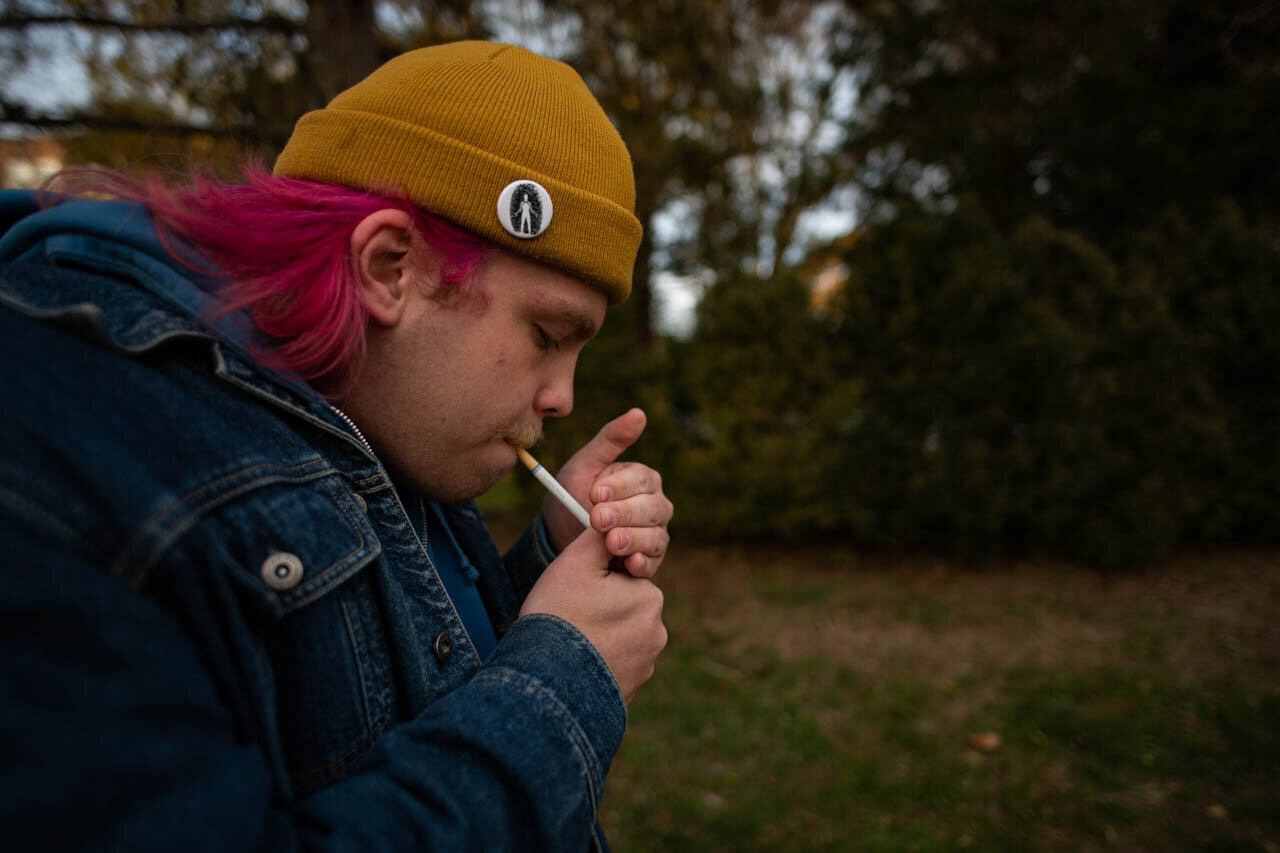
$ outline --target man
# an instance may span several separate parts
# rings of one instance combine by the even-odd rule
[[[596,818],[606,770],[625,730],[626,708],[667,640],[654,576],[665,554],[671,509],[656,471],[617,459],[645,427],[639,409],[613,420],[561,469],[560,480],[591,512],[589,531],[553,500],[508,555],[500,558],[471,501],[513,467],[517,447],[536,441],[542,419],[570,414],[574,364],[611,305],[626,298],[639,235],[629,157],[608,119],[570,68],[511,46],[467,42],[406,53],[301,122],[270,175],[250,170],[244,186],[199,180],[183,190],[96,173],[80,182],[132,202],[7,194],[0,199],[0,349],[7,413],[0,467],[0,542],[5,547],[0,650],[0,810],[7,849],[604,849]]]

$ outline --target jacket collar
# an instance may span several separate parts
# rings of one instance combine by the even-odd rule
[[[166,307],[172,318],[248,353],[263,340],[243,313],[222,316],[219,293],[226,281],[196,249],[176,236],[161,237],[147,208],[136,202],[87,200],[72,196],[24,191],[0,192],[0,263],[42,262],[102,271],[131,282]]]
[[[245,311],[224,314],[220,292],[226,281],[194,248],[176,236],[162,239],[147,208],[136,202],[91,200],[27,191],[0,191],[0,265],[23,266],[23,275],[0,275],[0,299],[20,312],[50,320],[90,326],[93,334],[108,345],[132,352],[148,351],[175,337],[205,338],[215,345],[215,372],[227,381],[354,443],[365,456],[367,451],[325,401],[301,377],[267,368],[251,354],[267,344]],[[64,273],[72,269],[84,273],[73,285]]]

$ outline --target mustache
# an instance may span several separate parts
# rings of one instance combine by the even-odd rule
[[[498,438],[515,447],[528,448],[538,443],[543,438],[543,429],[540,421],[527,422],[523,421],[511,421],[495,431],[494,437]]]

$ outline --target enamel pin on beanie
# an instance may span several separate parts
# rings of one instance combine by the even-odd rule
[[[532,239],[544,233],[550,225],[554,211],[550,195],[544,187],[532,180],[518,180],[507,185],[500,193],[497,204],[497,214],[504,229],[513,236],[523,239]]]

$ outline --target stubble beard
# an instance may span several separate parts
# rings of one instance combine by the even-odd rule
[[[496,485],[514,467],[512,463],[481,471],[479,464],[450,472],[438,471],[437,476],[416,485],[429,499],[450,503],[473,499]],[[497,428],[488,436],[486,444],[502,441],[511,447],[525,448],[533,446],[541,440],[543,432],[541,422],[514,419]],[[447,471],[449,466],[442,466]]]
[[[530,422],[514,420],[503,425],[496,430],[492,437],[501,440],[514,447],[521,448],[532,447],[541,441],[543,433],[541,421]]]

